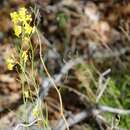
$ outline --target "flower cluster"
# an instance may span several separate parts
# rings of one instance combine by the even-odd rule
[[[9,56],[6,60],[6,62],[8,70],[13,70],[13,68],[16,64],[16,60],[14,58],[10,57]],[[27,50],[25,51],[23,51],[21,55],[21,57],[24,63],[26,63],[28,59],[28,57]]]
[[[32,22],[31,13],[30,15],[26,8],[22,7],[24,8],[20,8],[16,13],[16,11],[11,13],[10,15],[14,26],[14,32],[17,37],[19,37],[21,34],[23,37],[28,36],[32,33],[33,29],[34,28],[30,26],[31,20]]]
[[[30,24],[32,20],[32,16],[31,15],[27,10],[26,8],[22,7],[21,9],[20,7],[18,11],[13,11],[15,12],[10,13],[11,19],[13,23],[13,27],[15,35],[18,37],[20,37],[21,35],[23,42],[24,42],[28,43],[30,39],[29,39],[32,32],[34,32],[34,26],[33,28]],[[10,57],[10,59],[9,57],[6,61],[7,65],[7,67],[9,70],[13,70],[14,65],[16,64],[15,61],[16,63],[15,59]],[[27,50],[21,50],[21,52],[20,57],[22,58],[22,62],[25,63],[27,62],[28,58]]]

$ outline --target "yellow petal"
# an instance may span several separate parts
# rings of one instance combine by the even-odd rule
[[[12,58],[8,58],[6,61],[7,67],[9,70],[13,70],[13,68],[15,64],[14,65],[14,60]]]
[[[24,62],[26,62],[28,59],[27,51],[23,51],[22,56]]]
[[[26,98],[29,98],[29,92],[28,91],[24,91],[24,94]]]
[[[13,23],[15,24],[18,23],[19,19],[18,13],[16,12],[12,12],[14,13],[10,13],[11,18]]]
[[[22,21],[22,19],[25,19],[26,15],[26,10],[27,12],[26,8],[23,7],[19,9],[19,15]]]
[[[7,66],[8,70],[13,70],[14,64],[9,63]]]
[[[14,26],[14,31],[16,36],[19,37],[19,36],[22,32],[22,30],[21,26],[17,25]]]
[[[24,30],[25,28],[25,34],[26,34],[30,35],[32,31],[32,27],[28,24],[26,24]]]

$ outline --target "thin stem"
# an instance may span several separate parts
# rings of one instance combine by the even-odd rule
[[[58,96],[59,96],[60,106],[61,115],[63,119],[64,120],[67,127],[67,130],[69,130],[69,127],[64,115],[63,108],[62,98],[60,93],[53,79],[48,71],[48,70],[43,60],[42,55],[42,51],[41,42],[37,29],[36,31],[38,38],[40,49],[40,53],[39,51],[40,57],[40,59],[41,61],[45,71],[48,77],[52,83],[52,84],[57,92]]]

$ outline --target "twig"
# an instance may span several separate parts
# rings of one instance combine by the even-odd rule
[[[62,99],[61,95],[57,87],[55,82],[49,72],[47,68],[43,59],[42,52],[41,40],[38,33],[38,30],[36,30],[38,38],[40,49],[39,56],[40,54],[40,59],[42,63],[44,69],[51,83],[55,89],[58,95],[60,103],[60,113],[64,121],[67,128],[67,130],[69,130],[68,124],[65,118],[64,113]]]
[[[98,106],[98,109],[102,112],[108,112],[112,113],[125,115],[128,114],[130,115],[130,110],[121,109],[117,108],[113,108],[108,106]]]
[[[74,68],[72,67],[80,63],[83,63],[83,58],[79,57],[78,58],[68,61],[62,68],[59,74],[55,75],[53,78],[53,79],[56,85],[57,84],[61,82],[61,80],[66,73],[68,73],[68,71],[72,68]],[[45,96],[47,96],[48,92],[51,87],[53,87],[51,82],[50,82],[49,78],[45,78],[47,79],[44,79],[41,86],[42,86],[40,92],[40,98],[43,99],[44,99]]]
[[[14,130],[18,130],[19,127],[25,127],[23,128],[28,127],[30,127],[36,123],[38,121],[42,121],[42,119],[37,119],[28,124],[23,124],[21,123],[16,126]]]
[[[109,58],[121,56],[122,55],[129,51],[130,51],[130,47],[127,47],[123,48],[119,50],[113,50],[113,52],[109,50],[105,50],[105,52],[101,52],[99,51],[95,52],[92,56],[92,58],[97,59]]]
[[[98,103],[103,94],[109,82],[110,78],[105,79],[105,78],[106,75],[111,72],[111,69],[109,69],[107,70],[100,75],[99,80],[99,87],[97,91],[96,103],[97,101]],[[105,80],[105,84],[104,81],[104,79]],[[98,93],[98,91],[99,91],[99,92]]]
[[[70,127],[82,121],[86,118],[89,117],[89,113],[87,111],[83,111],[75,115],[71,115],[67,120],[69,128]],[[66,130],[66,125],[65,125],[63,120],[61,119],[58,125],[57,126],[54,130]]]

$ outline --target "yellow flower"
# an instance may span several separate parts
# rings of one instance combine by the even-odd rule
[[[10,13],[11,18],[13,23],[16,24],[17,24],[19,20],[19,16],[18,16],[17,12],[12,12],[14,13]]]
[[[13,70],[14,64],[10,63],[7,65],[7,67],[9,70]]]
[[[25,30],[25,34],[26,34],[30,35],[32,31],[32,27],[28,24],[26,23],[24,28]]]
[[[26,16],[26,21],[32,22],[30,21],[32,21],[31,15],[29,14],[27,15]]]
[[[31,14],[30,15],[26,8],[23,7],[19,9],[18,14],[19,12],[20,21],[24,23],[29,22],[31,22],[32,21]]]
[[[26,17],[26,13],[27,9],[23,7],[21,8],[20,8],[18,12],[21,19],[22,20]]]
[[[27,51],[23,51],[22,54],[22,58],[25,63],[28,59]]]
[[[37,106],[35,106],[32,112],[33,116],[36,117],[39,115],[39,111]]]
[[[22,30],[21,26],[17,25],[14,26],[14,31],[16,36],[19,37],[19,36],[22,32]]]
[[[15,64],[14,60],[12,58],[8,58],[6,61],[7,67],[9,70],[13,70],[13,68]]]
[[[18,8],[20,9],[16,12],[10,13],[11,18],[14,25],[14,32],[17,37],[19,37],[20,34],[22,34],[22,36],[28,36],[32,33],[33,29],[34,28],[30,26],[30,22],[32,21],[31,13],[30,15],[26,8],[22,7],[23,8]]]
[[[29,98],[29,92],[28,91],[24,91],[24,94],[26,98]]]

